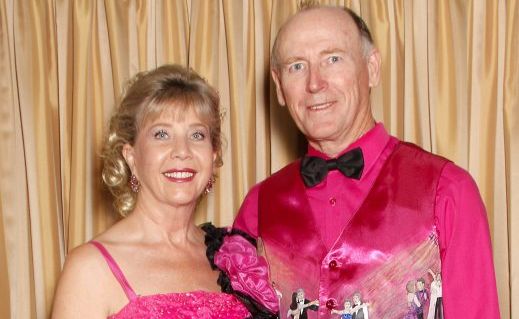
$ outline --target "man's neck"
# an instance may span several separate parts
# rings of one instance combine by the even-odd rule
[[[363,123],[350,134],[338,140],[330,140],[308,141],[311,146],[317,150],[331,158],[335,158],[353,143],[363,136],[367,132],[375,126],[375,122],[373,118],[363,122]]]

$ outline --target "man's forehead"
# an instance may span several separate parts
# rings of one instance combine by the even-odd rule
[[[285,24],[278,35],[277,51],[281,60],[291,59],[294,56],[304,55],[304,51],[313,51],[318,50],[322,53],[341,51],[346,51],[351,44],[355,43],[357,39],[360,39],[360,35],[355,25],[347,13],[337,8],[332,11],[317,11],[321,9],[314,9],[299,13]],[[278,61],[282,63],[287,61]]]
[[[291,42],[298,38],[303,39],[307,42],[311,42],[313,40],[318,40],[305,36],[308,34],[313,36],[321,31],[326,31],[331,34],[342,33],[348,36],[358,33],[358,31],[352,19],[347,12],[340,8],[327,7],[323,8],[309,9],[298,13],[288,20],[281,28],[278,35],[281,46],[286,43],[290,45]]]
[[[328,24],[336,27],[333,29],[342,28],[355,28],[353,20],[349,14],[344,9],[337,7],[321,7],[301,11],[292,16],[290,19],[285,22],[280,32],[288,31],[294,29],[300,29],[305,26],[313,27],[313,26],[321,24]]]

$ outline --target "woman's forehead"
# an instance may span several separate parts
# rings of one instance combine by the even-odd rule
[[[170,121],[182,121],[188,118],[193,118],[204,124],[209,124],[209,115],[203,113],[203,108],[201,103],[190,103],[187,101],[174,100],[172,101],[165,101],[159,104],[149,106],[143,115],[141,121],[140,126],[143,127],[162,119]]]

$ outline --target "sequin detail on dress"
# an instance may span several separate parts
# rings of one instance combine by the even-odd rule
[[[240,302],[232,295],[224,293],[199,291],[183,293],[174,293],[139,296],[135,293],[129,284],[115,261],[103,245],[95,241],[90,242],[101,252],[112,272],[120,284],[129,300],[128,304],[117,313],[108,317],[110,319],[145,319],[182,319],[186,318],[211,319],[225,318],[232,319],[241,319],[250,317],[250,313],[241,302]]]
[[[128,318],[137,319],[151,318],[156,319],[174,318],[183,319],[193,318],[204,319],[215,319],[219,318],[238,319],[242,319],[250,316],[247,310],[234,296],[224,293],[197,291],[197,292],[165,294],[159,295],[141,296],[131,301],[122,309],[117,314],[107,317],[110,319],[124,319]]]

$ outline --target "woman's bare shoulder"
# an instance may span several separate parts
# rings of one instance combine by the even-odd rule
[[[109,282],[108,276],[109,272],[108,267],[102,256],[96,247],[89,243],[86,243],[74,249],[68,253],[57,287],[54,302],[52,318],[106,318],[108,308],[100,305],[108,305],[104,302],[106,299],[106,287]]]
[[[69,252],[66,258],[63,270],[63,274],[67,274],[69,273],[78,279],[86,278],[94,276],[96,277],[105,271],[106,266],[106,262],[99,250],[92,243],[88,242],[73,249]],[[90,270],[85,272],[84,270]]]

